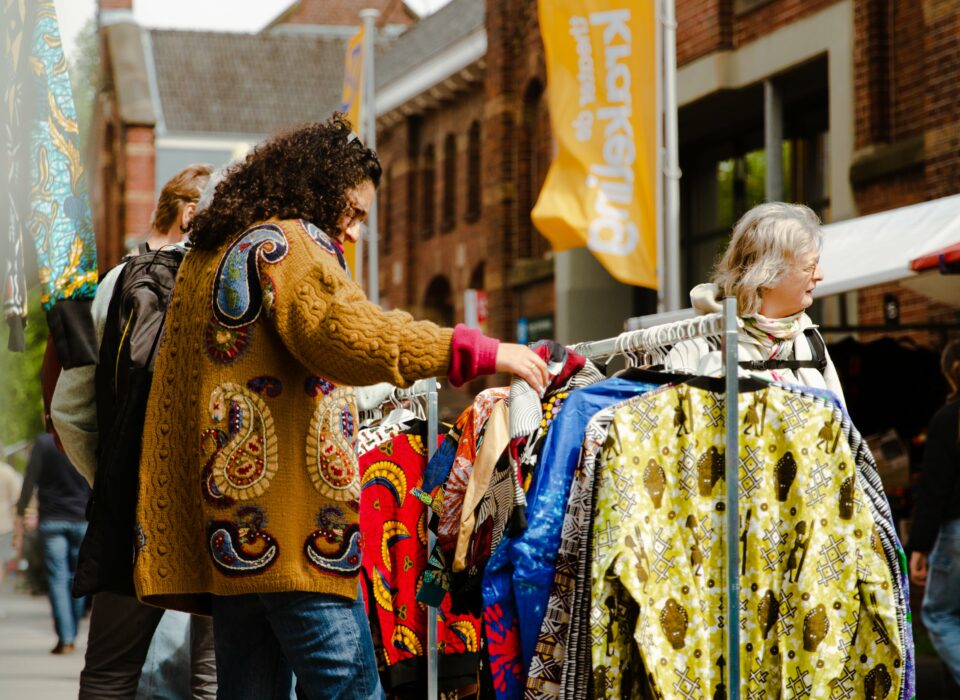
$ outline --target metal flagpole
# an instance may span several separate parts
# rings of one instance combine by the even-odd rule
[[[366,146],[372,150],[376,151],[376,123],[377,119],[375,99],[375,55],[376,21],[380,14],[380,10],[367,8],[358,13],[364,24],[364,61],[363,65],[364,75],[361,113],[365,126],[363,139]],[[379,304],[378,226],[378,216],[377,199],[375,195],[367,219],[368,263],[368,297],[374,303]]]
[[[681,176],[678,151],[676,50],[676,37],[675,0],[663,0],[662,31],[663,61],[662,67],[663,81],[665,154],[665,167],[663,171],[665,182],[664,218],[663,222],[664,232],[664,286],[663,298],[666,312],[681,309],[680,292],[680,237],[679,180]]]

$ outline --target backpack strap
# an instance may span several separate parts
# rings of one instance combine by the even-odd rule
[[[805,368],[817,369],[822,374],[827,366],[826,345],[816,328],[811,327],[803,331],[811,351],[811,360],[777,360],[743,361],[738,365],[746,370],[759,371],[785,369],[793,371]]]

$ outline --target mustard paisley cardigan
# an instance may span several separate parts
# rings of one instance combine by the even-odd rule
[[[148,402],[142,448],[135,557],[135,583],[139,598],[154,605],[195,612],[209,612],[210,596],[289,591],[321,592],[356,598],[360,565],[360,534],[358,525],[359,475],[355,452],[356,408],[352,387],[386,381],[403,386],[421,378],[446,374],[451,358],[451,331],[372,304],[349,277],[339,249],[320,229],[304,221],[270,221],[254,226],[214,251],[191,250],[182,263],[167,315]]]

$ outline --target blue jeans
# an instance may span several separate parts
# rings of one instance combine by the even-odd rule
[[[87,526],[86,522],[55,520],[44,520],[39,523],[38,531],[40,535],[49,590],[49,594],[56,631],[59,641],[64,644],[75,644],[78,625],[85,608],[85,598],[73,598],[71,592],[72,583],[76,569],[79,548]]]
[[[960,518],[943,524],[929,559],[929,569],[922,609],[923,620],[935,649],[950,671],[956,683],[960,684]]]
[[[302,697],[312,700],[382,700],[385,696],[380,682],[369,624],[361,597],[354,601],[327,594],[295,592],[213,597],[213,616],[219,698],[226,700],[286,700],[290,697],[295,673]]]

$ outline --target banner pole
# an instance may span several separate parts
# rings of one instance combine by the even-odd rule
[[[359,15],[364,25],[364,59],[363,66],[364,74],[361,115],[365,125],[364,144],[372,150],[376,151],[376,127],[377,119],[375,99],[375,55],[376,21],[380,14],[380,10],[367,8],[360,11]],[[379,304],[378,216],[377,197],[374,196],[367,219],[368,263],[368,297],[374,304]]]
[[[663,31],[664,123],[666,158],[664,173],[665,182],[664,243],[664,259],[665,307],[667,311],[681,309],[680,292],[680,230],[679,181],[681,174],[679,165],[678,144],[676,55],[676,37],[675,0],[663,0]]]

